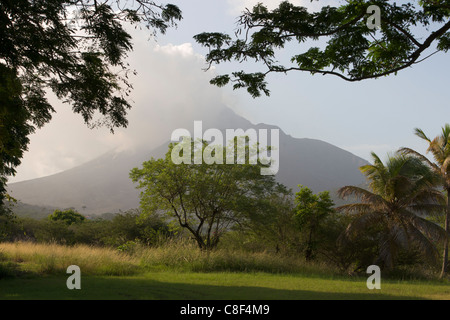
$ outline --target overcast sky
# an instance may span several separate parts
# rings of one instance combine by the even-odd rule
[[[262,2],[274,8],[279,1],[235,0],[176,0],[170,2],[178,5],[183,12],[184,19],[180,22],[177,29],[170,30],[166,35],[159,35],[156,42],[148,39],[148,32],[133,30],[135,49],[128,59],[139,75],[133,79],[135,86],[133,93],[134,106],[129,115],[129,128],[119,130],[113,135],[105,128],[90,130],[84,124],[81,117],[72,113],[69,106],[54,102],[57,113],[49,124],[32,135],[30,145],[16,176],[8,180],[12,182],[45,176],[65,170],[94,158],[113,148],[124,148],[134,145],[137,140],[148,141],[149,145],[170,139],[171,128],[165,125],[170,118],[189,118],[190,113],[199,112],[209,113],[208,106],[224,103],[253,123],[265,123],[279,126],[284,132],[298,138],[313,138],[328,142],[369,160],[371,150],[383,158],[400,147],[407,146],[424,153],[427,145],[413,134],[414,127],[420,127],[431,137],[438,135],[442,126],[450,121],[450,94],[448,77],[450,73],[449,54],[441,53],[394,76],[354,83],[346,82],[338,77],[294,73],[268,76],[270,97],[251,98],[245,90],[235,91],[228,87],[218,89],[207,82],[215,75],[252,67],[251,64],[238,66],[220,65],[208,72],[202,70],[206,65],[203,59],[207,49],[198,46],[193,39],[194,35],[203,32],[233,32],[237,16],[246,7]],[[293,3],[316,7],[338,1],[322,0],[311,4],[309,0],[294,0]],[[292,53],[287,50],[282,55],[287,57]]]

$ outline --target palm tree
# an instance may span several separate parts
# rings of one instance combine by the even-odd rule
[[[424,218],[422,214],[441,209],[442,194],[434,188],[436,178],[432,171],[421,161],[416,157],[398,154],[388,157],[385,166],[376,154],[372,153],[374,164],[360,167],[361,172],[365,174],[369,183],[369,189],[353,186],[346,186],[337,191],[342,199],[351,196],[356,196],[360,201],[356,203],[340,206],[337,210],[355,214],[355,217],[344,232],[342,239],[350,240],[375,226],[379,227],[378,239],[379,243],[379,254],[375,263],[388,269],[393,267],[396,256],[401,248],[408,248],[413,244],[429,258],[435,260],[440,256],[433,241],[438,241],[445,237],[445,232],[440,226]]]
[[[447,203],[446,203],[444,228],[447,233],[449,231],[450,217],[450,125],[446,124],[442,129],[441,135],[436,137],[432,140],[428,138],[424,132],[420,128],[415,128],[415,134],[422,139],[428,142],[429,145],[426,153],[430,152],[433,156],[435,162],[431,162],[427,157],[409,148],[401,148],[399,151],[403,153],[415,156],[429,166],[440,178],[439,184],[443,187],[444,192],[446,192]],[[441,278],[448,273],[448,251],[449,249],[448,238],[446,238],[444,244],[443,260],[442,265]]]

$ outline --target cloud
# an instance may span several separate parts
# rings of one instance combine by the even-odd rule
[[[221,90],[209,83],[212,71],[204,72],[206,64],[202,56],[195,53],[190,43],[176,45],[170,44],[162,46],[148,39],[148,32],[137,30],[131,30],[135,42],[134,51],[130,53],[127,61],[138,74],[131,79],[134,88],[131,96],[133,108],[129,112],[127,117],[129,124],[127,128],[119,128],[112,135],[107,128],[90,129],[86,127],[81,117],[73,113],[69,105],[64,104],[53,97],[49,97],[57,111],[51,122],[31,136],[29,150],[22,160],[22,165],[17,168],[17,175],[9,179],[10,183],[44,176],[63,171],[90,160],[112,149],[123,150],[130,150],[144,146],[151,148],[170,140],[171,132],[177,128],[186,126],[187,121],[192,122],[193,117],[202,120],[213,114],[216,107],[222,104],[223,98]]]

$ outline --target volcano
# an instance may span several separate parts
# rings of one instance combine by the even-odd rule
[[[139,207],[139,191],[129,177],[130,170],[135,167],[140,167],[143,162],[153,158],[163,157],[167,151],[170,140],[169,135],[167,142],[154,146],[142,145],[126,150],[112,150],[88,162],[65,171],[45,177],[13,183],[7,186],[11,195],[22,203],[38,206],[44,206],[62,208],[74,208],[81,213],[91,215],[124,211]],[[221,130],[230,129],[268,129],[279,129],[279,169],[276,175],[276,179],[295,192],[299,184],[309,187],[315,192],[329,190],[335,197],[335,190],[346,185],[361,185],[366,180],[358,169],[369,162],[347,151],[320,140],[305,138],[295,138],[286,134],[278,127],[265,124],[253,124],[227,107],[222,107],[217,112],[215,117],[209,117],[203,123],[203,129],[214,128]],[[191,131],[195,120],[202,120],[193,118],[185,121],[186,129]]]

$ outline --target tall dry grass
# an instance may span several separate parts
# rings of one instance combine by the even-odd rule
[[[243,250],[222,248],[207,252],[200,250],[195,243],[183,241],[173,241],[154,248],[142,247],[135,250],[141,260],[141,264],[144,268],[154,270],[172,268],[180,271],[195,272],[257,272],[280,273],[297,273],[323,275],[330,275],[338,270],[322,263],[306,263],[302,257],[284,256],[266,252],[251,252]]]
[[[12,243],[0,243],[0,260],[12,262],[20,266],[22,271],[43,274],[65,274],[68,266],[73,265],[79,266],[83,274],[108,275],[130,275],[142,272],[153,271],[176,270],[180,272],[257,272],[280,273],[298,273],[316,275],[330,275],[336,272],[332,267],[318,263],[307,263],[300,257],[285,256],[264,252],[251,252],[232,249],[219,249],[208,252],[201,251],[194,243],[185,241],[170,241],[157,247],[150,247],[136,244],[132,249],[124,252],[113,248],[95,247],[84,245],[67,246],[55,244],[42,244],[22,242]]]
[[[29,272],[43,274],[51,274],[66,273],[67,267],[71,265],[78,265],[84,274],[109,275],[126,275],[133,274],[139,271],[139,260],[131,256],[109,248],[101,248],[84,245],[66,246],[55,244],[43,244],[24,242],[16,242],[14,243],[0,243],[0,255],[2,255],[3,259],[18,264],[22,272]]]

